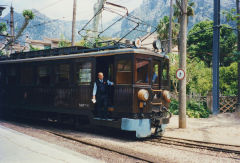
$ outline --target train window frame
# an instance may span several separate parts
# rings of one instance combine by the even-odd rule
[[[20,67],[20,85],[23,86],[33,86],[35,83],[35,66],[34,66],[31,64],[22,64]]]
[[[150,74],[151,60],[149,58],[141,57],[136,57],[135,60],[135,78],[134,82],[135,84],[144,85],[150,85],[151,81],[150,83],[150,79],[149,81],[151,75]],[[142,60],[148,62],[147,73],[147,75],[145,81],[147,82],[140,82],[144,80],[140,80],[138,83],[138,75],[137,64],[137,60]]]
[[[133,65],[132,58],[128,57],[120,56],[119,55],[117,59],[116,57],[115,63],[116,79],[115,81],[116,85],[131,85],[133,82]],[[127,64],[131,64],[128,67],[130,68],[126,70],[119,70],[119,69],[118,65],[120,61],[130,62]],[[124,76],[124,77],[127,75],[124,75],[126,74],[122,75],[123,73],[128,73],[128,75],[127,79],[128,79],[130,80],[124,83],[121,81],[127,81],[122,79],[120,81],[120,75],[121,73],[121,77]]]
[[[17,69],[17,66],[13,65],[8,66],[10,67],[6,67],[6,74],[5,81],[6,85],[11,86],[16,86],[18,82],[17,81],[19,80],[18,77],[17,71],[18,73]],[[10,69],[12,72],[12,69],[15,73],[16,74],[11,77],[16,76],[14,78],[16,79],[11,79],[12,82],[12,80],[15,81],[10,83],[9,80],[9,73]]]
[[[160,73],[161,69],[161,64],[162,66],[161,60],[153,59],[152,62],[152,67],[151,76],[152,82],[151,80],[152,85],[156,86],[160,86],[161,78],[160,79],[161,75],[161,71]],[[157,77],[158,81],[156,82],[157,83],[153,82],[153,74],[154,76],[153,72],[157,71],[153,69],[155,69],[156,62],[158,64]]]
[[[58,63],[54,66],[55,72],[55,85],[60,86],[62,86],[69,85],[71,81],[71,73],[72,67],[71,69],[72,65],[71,64],[67,62],[62,62],[64,63]],[[64,66],[62,65],[67,65],[68,67],[68,80],[63,81],[59,81],[59,75],[63,74],[60,72],[62,71],[59,71],[60,66]]]
[[[92,61],[91,60],[87,60],[85,61],[80,61],[75,63],[74,79],[74,83],[78,86],[85,85],[91,85],[93,76],[93,69],[94,65]],[[86,64],[86,63],[90,64],[90,68],[88,68],[88,72],[89,70],[91,71],[87,74],[91,76],[87,79],[90,79],[90,81],[86,82],[80,82],[79,80],[80,76],[79,75],[80,67],[82,64]],[[82,69],[84,69],[83,67]]]
[[[45,65],[38,65],[36,69],[37,73],[37,85],[40,86],[51,86],[52,81],[51,78],[51,65],[43,64]],[[41,83],[40,80],[40,71],[39,73],[40,68],[43,68],[41,67],[46,67],[47,71],[48,76],[49,74],[49,80],[48,78],[49,82],[47,83]]]
[[[161,81],[168,81],[169,79],[169,61],[166,59],[165,58],[162,62],[161,71]],[[164,70],[166,70],[166,74],[164,74]],[[164,76],[166,77],[163,77]]]

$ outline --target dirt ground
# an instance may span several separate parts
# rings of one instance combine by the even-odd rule
[[[188,139],[204,141],[218,143],[237,145],[240,145],[240,112],[235,112],[237,113],[224,113],[216,115],[212,115],[208,118],[197,119],[193,118],[187,118],[187,128],[185,129],[180,129],[178,126],[178,116],[173,116],[170,121],[170,123],[166,129],[165,136],[169,136],[174,137]]]
[[[148,143],[140,141],[120,139],[86,132],[72,131],[68,130],[66,132],[70,135],[75,137],[85,142],[90,142],[105,147],[133,154],[149,159],[154,160],[151,162],[168,162],[187,163],[191,162],[195,163],[204,162],[211,163],[240,162],[239,155],[227,154],[195,148],[192,149],[171,145]],[[235,114],[221,114],[205,119],[195,119],[187,118],[187,129],[178,129],[178,116],[173,116],[170,123],[166,129],[165,136],[177,137],[187,139],[201,140],[220,143],[240,145],[240,117]],[[121,162],[125,163],[130,162],[139,162],[139,161],[113,152],[107,151],[83,144],[77,142],[64,139],[46,132],[44,127],[34,127],[18,123],[0,122],[0,125],[10,128],[17,131],[37,138],[72,150],[106,162]],[[109,129],[106,132],[114,131]]]

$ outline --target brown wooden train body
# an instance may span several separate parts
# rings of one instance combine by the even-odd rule
[[[105,77],[109,80],[114,82],[113,86],[109,88],[109,112],[115,123],[123,118],[138,119],[152,119],[154,109],[153,102],[153,98],[157,96],[152,90],[169,90],[169,59],[157,53],[142,49],[124,48],[122,49],[117,49],[65,55],[51,56],[17,59],[9,59],[0,61],[0,105],[1,111],[15,113],[30,111],[40,114],[50,113],[60,115],[85,116],[89,119],[94,119],[94,112],[95,106],[92,102],[93,85],[97,77],[97,72],[103,72]],[[149,91],[151,100],[146,101],[143,108],[139,106],[140,102],[137,96],[139,89],[145,89]],[[114,123],[108,122],[102,122],[103,125],[107,124],[120,127]],[[161,100],[157,102],[163,107]]]

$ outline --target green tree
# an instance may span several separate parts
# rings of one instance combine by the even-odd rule
[[[204,96],[212,89],[212,73],[211,68],[208,68],[204,62],[198,59],[189,59],[188,57],[187,62],[188,63],[187,70],[187,92],[190,93],[195,93],[200,94]]]
[[[193,93],[193,92],[198,94],[205,95],[207,94],[210,89],[211,91],[212,85],[212,77],[211,79],[212,74],[211,69],[207,67],[205,63],[202,61],[196,58],[194,59],[189,59],[188,57],[187,62],[187,81],[186,79],[187,85],[187,92],[188,94]],[[179,55],[173,54],[169,54],[170,62],[170,68],[171,66],[170,72],[170,76],[171,84],[173,88],[173,90],[177,95],[179,88],[179,81],[176,77],[176,71],[179,67]]]
[[[179,6],[180,4],[178,0],[176,0],[176,4],[173,5],[173,12],[174,12],[173,14],[175,18],[175,20],[176,18],[179,24],[181,21],[181,15],[182,17],[181,11]],[[188,0],[187,11],[187,18],[190,19],[188,18],[195,15],[193,7],[195,6],[195,3],[190,0]]]
[[[5,46],[5,47],[3,48],[8,49],[9,45],[10,45],[16,41],[22,34],[25,29],[29,23],[30,20],[34,19],[34,15],[32,11],[30,10],[24,10],[22,14],[25,19],[23,24],[19,31],[18,32],[15,38],[10,40]]]
[[[211,21],[203,21],[194,25],[194,27],[189,31],[188,38],[188,52],[191,58],[198,58],[205,62],[208,66],[209,67],[211,66],[212,58],[213,37],[213,32],[212,28],[213,26],[213,22]],[[236,42],[236,35],[231,29],[230,30],[228,25],[222,25],[222,27],[220,31],[220,62],[222,66],[228,66],[232,61],[233,53],[236,47],[235,48]]]
[[[237,69],[238,65],[236,61],[229,66],[227,67],[221,67],[220,70],[220,89],[224,96],[225,95],[237,95],[238,89],[237,90],[238,84],[237,76],[238,78],[238,73]]]
[[[18,32],[15,38],[16,41],[22,34],[25,29],[29,23],[30,20],[34,19],[34,15],[32,11],[30,10],[24,10],[22,14],[25,19],[24,18],[24,22],[22,26]]]
[[[59,43],[58,44],[59,49],[60,48],[64,47],[68,47],[71,46],[71,42],[67,41],[64,36],[65,35],[61,34],[61,39]]]
[[[1,21],[0,26],[0,34],[4,34],[2,33],[7,31],[7,28],[6,23],[2,23]]]
[[[0,34],[6,35],[3,33],[7,31],[7,28],[6,23],[2,23],[1,21],[0,26]],[[4,55],[3,51],[1,49],[0,52],[0,56]]]
[[[35,47],[31,45],[30,46],[30,51],[37,51],[41,49]]]
[[[169,35],[168,37],[169,25],[169,16],[164,16],[160,21],[157,27],[158,38],[159,37],[162,41],[163,39],[162,43],[163,47],[167,48],[165,47],[167,46],[167,42]],[[174,22],[174,19],[172,19],[172,37],[175,38],[177,37],[179,33],[179,28],[180,28],[179,24]],[[173,45],[177,45],[177,40],[175,39],[173,41]]]
[[[222,13],[227,22],[235,24],[234,25],[239,31],[240,27],[240,15],[238,14],[236,9],[232,9],[229,11],[223,11]],[[232,59],[233,61],[237,61],[240,62],[240,54],[239,50],[235,49],[238,50],[234,53],[234,57]],[[239,4],[239,0],[236,0],[236,4]],[[240,34],[240,32],[237,33]]]

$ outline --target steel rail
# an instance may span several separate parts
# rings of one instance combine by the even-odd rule
[[[162,138],[174,139],[178,140],[189,141],[199,143],[209,144],[218,145],[227,146],[231,147],[235,147],[240,148],[240,145],[234,145],[221,143],[217,143],[205,141],[195,140],[181,138],[171,137],[163,136]]]
[[[108,151],[117,153],[121,155],[129,157],[135,159],[142,161],[148,162],[151,163],[155,162],[155,160],[145,159],[144,156],[140,157],[133,154],[129,153],[126,152],[126,153],[119,150],[109,148],[109,147],[99,145],[92,142],[89,142],[75,138],[71,136],[65,135],[61,133],[49,131],[47,130],[44,131],[54,135],[68,140],[73,141],[84,144],[90,146],[91,146],[102,149]]]
[[[190,148],[203,149],[216,152],[229,153],[236,154],[240,156],[240,148],[239,146],[231,145],[221,144],[208,142],[200,141],[191,140],[178,138],[166,137],[162,136],[164,137],[158,138],[154,138],[145,142],[147,142],[171,145],[185,147]],[[233,149],[231,148],[239,148],[239,150]],[[230,148],[225,148],[227,147],[232,147]],[[239,159],[240,159],[240,158],[236,158]]]

